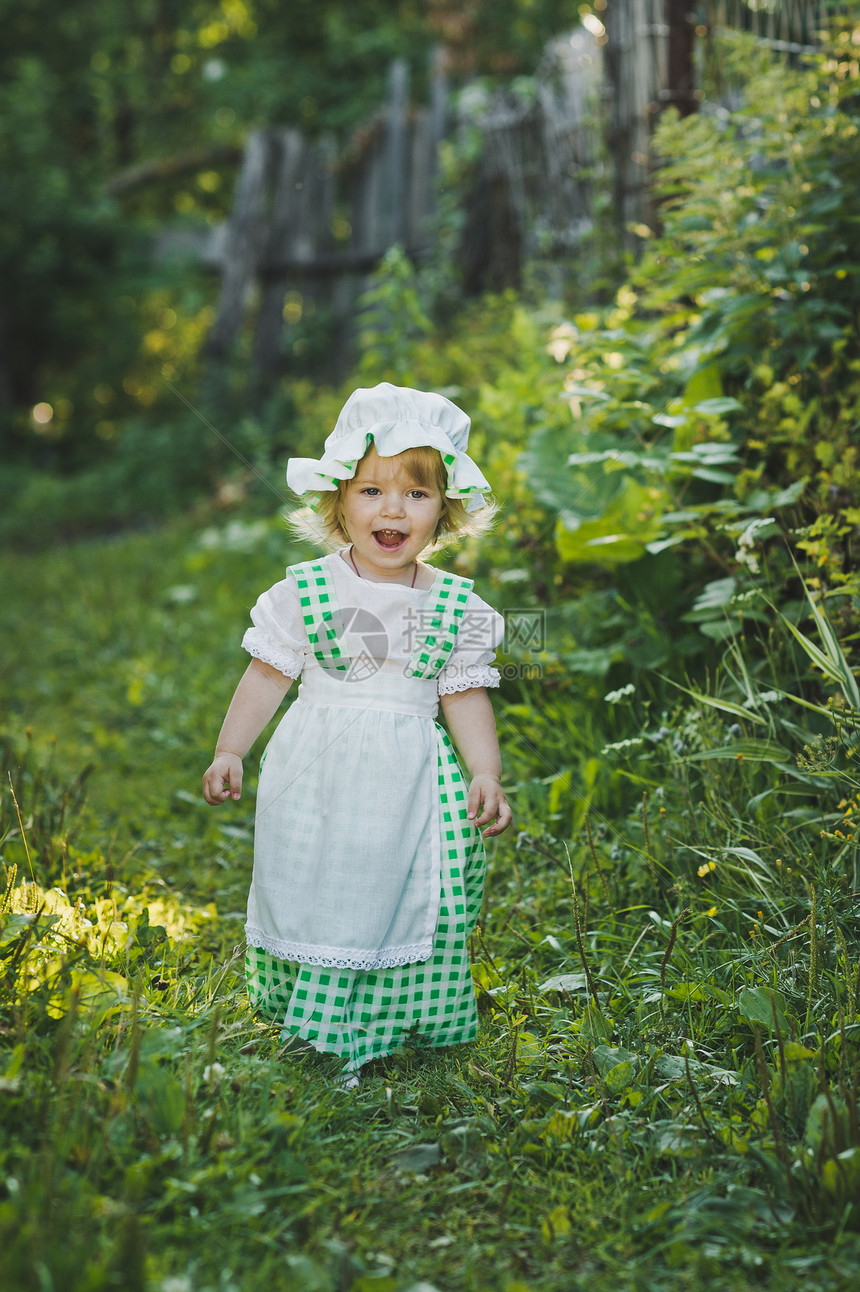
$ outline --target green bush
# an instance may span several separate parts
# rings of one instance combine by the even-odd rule
[[[554,539],[564,563],[601,565],[616,577],[633,562],[637,587],[662,584],[666,553],[685,571],[664,605],[669,623],[679,618],[708,584],[698,621],[715,637],[724,634],[726,612],[741,620],[749,613],[742,593],[755,585],[765,547],[772,577],[791,579],[791,566],[780,553],[785,539],[815,557],[831,587],[851,579],[844,567],[860,518],[854,466],[860,401],[860,353],[856,344],[860,281],[852,256],[860,189],[857,72],[848,30],[825,53],[799,68],[787,68],[742,36],[725,37],[721,49],[732,74],[743,82],[741,106],[732,111],[706,104],[694,117],[665,113],[654,140],[664,163],[658,173],[659,229],[636,228],[645,241],[643,258],[607,313],[577,313],[552,336],[573,417],[565,433],[551,427],[535,434],[525,460],[542,499],[560,513]]]

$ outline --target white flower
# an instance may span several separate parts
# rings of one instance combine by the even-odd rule
[[[604,697],[605,703],[614,704],[626,697],[634,694],[636,689],[634,684],[630,683],[621,688],[607,693]]]

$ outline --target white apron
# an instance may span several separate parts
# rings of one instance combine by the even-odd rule
[[[423,961],[430,957],[439,909],[441,860],[437,768],[437,676],[450,660],[471,590],[471,581],[440,572],[429,594],[408,667],[390,660],[379,665],[355,646],[346,654],[343,619],[325,560],[294,567],[308,639],[321,667],[306,670],[296,699],[277,728],[264,754],[258,788],[253,879],[248,904],[247,941],[277,957],[306,964],[365,970]]]

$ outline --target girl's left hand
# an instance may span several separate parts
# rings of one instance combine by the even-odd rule
[[[473,821],[478,829],[492,821],[496,822],[483,831],[483,837],[487,838],[501,834],[512,822],[512,811],[507,802],[498,777],[490,773],[480,773],[473,778],[470,785],[468,804],[468,819]]]

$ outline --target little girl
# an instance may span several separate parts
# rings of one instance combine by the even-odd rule
[[[476,1036],[477,1020],[467,947],[481,904],[485,864],[482,837],[498,835],[511,823],[511,812],[501,787],[498,742],[486,687],[499,685],[499,674],[490,665],[504,628],[501,617],[472,592],[472,581],[433,569],[419,559],[425,549],[453,535],[480,529],[492,516],[488,483],[466,452],[470,420],[444,396],[384,384],[355,391],[344,407],[319,459],[291,459],[286,477],[295,493],[311,496],[315,522],[335,552],[294,566],[258,600],[242,645],[254,658],[237,687],[202,787],[210,805],[241,796],[243,757],[274,714],[294,678],[302,677],[298,693],[263,754],[257,799],[254,865],[246,925],[248,990],[253,1004],[291,1035],[344,1058],[346,1083],[354,1086],[363,1063],[396,1049],[410,1034],[431,1047],[467,1042]],[[448,737],[434,720],[440,705],[472,779],[467,787]]]

